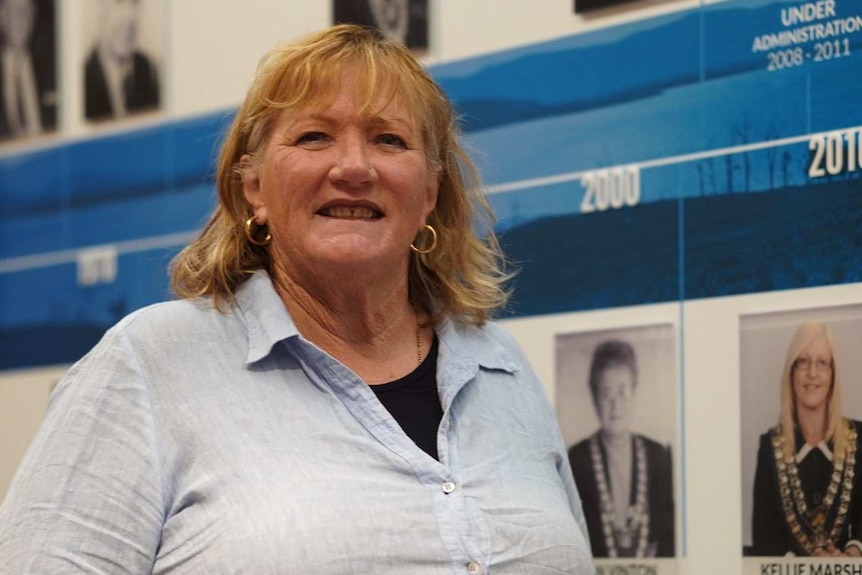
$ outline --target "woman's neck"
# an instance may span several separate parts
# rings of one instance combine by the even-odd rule
[[[631,443],[632,435],[630,431],[626,431],[614,433],[609,433],[603,429],[600,436],[607,449],[627,448]]]
[[[806,443],[815,446],[825,439],[826,433],[826,416],[825,409],[811,410],[797,404],[797,422]]]
[[[433,338],[433,330],[426,325],[427,316],[412,306],[408,299],[406,282],[374,286],[363,285],[359,278],[342,277],[330,282],[323,281],[299,283],[283,270],[275,270],[273,282],[300,333],[307,339],[343,363],[370,384],[383,383],[403,377],[417,367],[419,356],[426,357]]]

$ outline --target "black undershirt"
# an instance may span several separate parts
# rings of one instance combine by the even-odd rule
[[[414,371],[399,379],[388,383],[370,386],[379,400],[390,413],[406,434],[413,440],[416,445],[434,458],[438,460],[437,441],[437,432],[443,413],[436,382],[436,370],[438,346],[436,336],[427,357]]]

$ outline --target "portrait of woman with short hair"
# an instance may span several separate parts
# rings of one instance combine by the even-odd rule
[[[675,557],[675,518],[673,461],[671,444],[639,429],[643,421],[640,412],[662,420],[652,428],[673,428],[672,361],[673,350],[670,326],[646,326],[648,327],[589,334],[558,336],[558,396],[561,425],[568,440],[565,425],[575,419],[586,421],[593,411],[599,426],[570,445],[568,455],[577,487],[581,495],[593,553],[596,558],[618,558]],[[662,395],[665,399],[663,409],[637,409],[642,395],[654,406]],[[570,387],[587,388],[589,394],[572,395]],[[576,373],[582,375],[580,380],[570,381]],[[643,358],[646,369],[639,367]]]

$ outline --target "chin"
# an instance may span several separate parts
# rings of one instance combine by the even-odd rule
[[[331,251],[313,258],[315,265],[352,272],[373,271],[378,272],[383,271],[393,274],[398,273],[404,267],[390,257],[381,256],[368,249],[350,249],[344,250]]]

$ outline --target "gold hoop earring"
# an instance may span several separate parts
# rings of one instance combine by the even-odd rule
[[[434,251],[437,246],[438,238],[436,230],[430,224],[425,224],[424,229],[431,233],[431,241],[430,245],[426,248],[422,249],[418,248],[412,243],[410,245],[410,249],[415,253],[422,255],[428,254]]]
[[[267,228],[265,237],[261,239],[256,238],[254,234],[265,226],[257,225],[255,216],[252,216],[245,221],[245,234],[249,242],[258,246],[266,246],[271,242],[272,238],[271,234]],[[253,229],[253,226],[257,226],[257,229]]]

